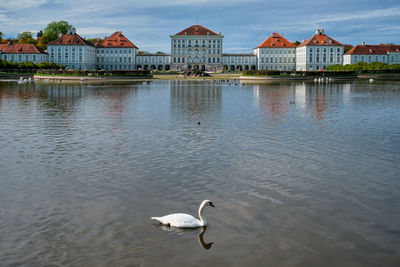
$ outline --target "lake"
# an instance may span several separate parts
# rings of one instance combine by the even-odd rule
[[[400,81],[376,81],[360,80],[323,83],[307,82],[276,82],[265,84],[242,84],[236,81],[176,81],[76,83],[0,81],[0,266],[329,266],[400,266]],[[204,215],[210,225],[205,229],[185,230],[161,226],[149,217],[181,212],[197,215],[198,206],[203,199],[211,199],[217,208],[206,207]]]

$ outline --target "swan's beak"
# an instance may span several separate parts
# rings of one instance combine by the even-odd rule
[[[215,208],[214,204],[212,203],[210,203],[210,206]]]

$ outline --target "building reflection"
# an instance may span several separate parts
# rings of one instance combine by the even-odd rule
[[[202,126],[205,125],[217,125],[214,123],[208,123],[212,120],[218,120],[220,116],[222,101],[222,84],[214,81],[187,81],[177,80],[175,81],[170,81],[170,104],[171,120],[176,122],[177,129],[182,135],[192,139],[193,138],[201,138],[209,128]]]
[[[254,102],[255,106],[260,108],[264,114],[264,115],[270,122],[274,122],[284,118],[289,111],[289,104],[293,101],[295,92],[295,84],[279,83],[273,83],[269,84],[254,84]]]
[[[351,88],[351,84],[338,82],[332,83],[300,82],[296,83],[283,83],[259,84],[254,85],[254,104],[261,109],[267,119],[271,122],[278,121],[284,118],[291,109],[290,108],[293,104],[293,112],[300,113],[311,116],[315,120],[320,121],[325,119],[327,114],[333,111],[348,101]]]
[[[221,108],[222,96],[222,86],[220,83],[208,82],[186,81],[178,81],[170,81],[170,97],[171,111],[176,115],[195,122],[201,121],[212,114],[219,113]]]
[[[318,121],[325,119],[327,115],[335,110],[344,103],[349,94],[349,89],[348,84],[344,83],[305,83],[305,87],[301,89],[300,88],[297,90],[305,90],[305,108],[310,114],[312,118]]]

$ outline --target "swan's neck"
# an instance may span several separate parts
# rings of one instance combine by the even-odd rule
[[[202,225],[203,226],[207,225],[207,222],[204,216],[203,215],[203,210],[205,206],[205,205],[206,204],[202,203],[199,208],[198,213],[200,221]]]

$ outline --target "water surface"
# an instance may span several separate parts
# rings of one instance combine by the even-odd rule
[[[263,84],[241,84],[237,82],[201,81],[156,81],[144,83],[71,83],[36,82],[22,84],[0,81],[0,265],[11,266],[233,266],[400,266],[400,81],[377,81],[373,83],[358,81],[323,83],[286,82]],[[217,208],[204,210],[210,225],[200,237],[201,230],[181,230],[162,227],[148,218],[175,212],[195,214],[202,199],[211,199]]]

